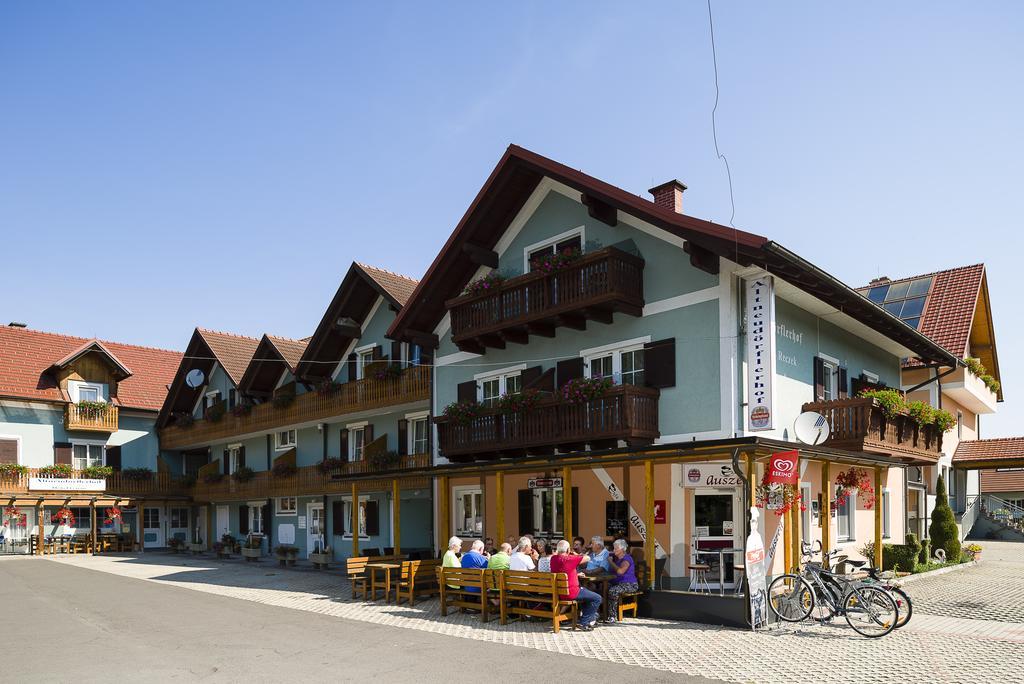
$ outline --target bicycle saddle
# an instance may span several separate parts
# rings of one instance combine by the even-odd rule
[[[856,560],[846,559],[846,564],[854,568],[860,568],[866,565],[866,561],[860,560]]]

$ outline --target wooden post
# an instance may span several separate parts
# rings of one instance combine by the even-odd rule
[[[747,475],[749,479],[749,496],[748,507],[756,507],[756,490],[757,480],[756,465],[752,454],[747,453],[746,457]],[[749,511],[745,511],[745,515],[749,515]]]
[[[97,552],[97,531],[96,508],[95,500],[90,501],[90,509],[91,529],[90,552],[95,556]]]
[[[442,548],[447,549],[447,544],[448,540],[451,536],[450,525],[450,493],[449,480],[448,476],[443,476],[438,478],[439,498],[440,496],[438,518],[439,544],[438,548]]]
[[[655,518],[654,487],[654,461],[649,459],[644,462],[645,488],[645,525],[646,529],[645,552],[645,558],[647,566],[647,576],[650,590],[655,588],[654,566],[655,560],[655,535],[654,522]]]
[[[400,556],[401,554],[400,508],[400,488],[398,479],[396,477],[392,482],[393,516],[392,520],[393,532],[393,554]]]
[[[136,533],[139,553],[144,553],[144,537],[143,533],[144,507],[142,501],[137,501],[136,504]]]
[[[499,549],[501,544],[505,542],[506,535],[505,516],[504,481],[504,472],[500,470],[495,473],[496,489],[496,494],[495,498],[496,508],[496,521],[497,529],[496,545]]]
[[[573,511],[572,504],[572,471],[570,467],[564,465],[562,473],[563,509],[563,522],[564,538],[572,544],[572,538],[575,532],[572,526]]]
[[[832,539],[831,530],[831,514],[832,494],[833,490],[830,472],[830,463],[826,461],[821,464],[822,472],[821,471],[822,495],[822,505],[819,513],[822,529],[822,544],[823,554],[831,550]],[[827,568],[827,555],[823,559]]]
[[[791,520],[791,516],[787,514],[780,516],[780,522],[783,526],[783,549],[784,567],[783,572],[787,573],[791,571],[793,567],[792,548],[792,540],[793,534]]]
[[[875,465],[874,472],[875,504],[874,505],[874,556],[873,563],[876,568],[881,568],[882,564],[883,536],[883,512],[882,507],[883,503],[882,490],[882,471],[881,467]]]
[[[793,547],[792,552],[794,567],[799,567],[802,557],[801,542],[802,538],[800,505],[795,505],[790,508],[789,514],[791,518],[791,526],[793,531],[792,540]]]
[[[353,481],[351,487],[351,519],[350,526],[352,542],[352,557],[359,557],[359,515],[358,486],[356,481]]]
[[[45,536],[44,513],[45,509],[42,503],[40,502],[37,507],[37,536],[36,555],[44,555],[45,543]]]
[[[210,504],[206,504],[207,514],[207,537],[205,545],[206,549],[208,550],[212,549],[212,545],[214,542],[215,519],[216,507]]]

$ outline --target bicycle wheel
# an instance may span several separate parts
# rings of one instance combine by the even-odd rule
[[[900,628],[909,622],[913,612],[912,602],[909,596],[900,588],[893,586],[885,587],[891,594],[896,603],[899,614],[894,628]]]
[[[791,622],[801,622],[809,616],[814,607],[814,594],[807,582],[800,576],[792,574],[784,574],[775,578],[768,587],[768,601],[772,611],[780,620]]]
[[[852,589],[847,595],[844,601],[844,610],[847,622],[854,630],[865,637],[874,638],[880,637],[892,631],[895,627],[899,614],[895,599],[885,590],[876,586],[860,586]]]

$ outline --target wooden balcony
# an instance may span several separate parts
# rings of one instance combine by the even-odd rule
[[[451,461],[463,461],[504,456],[519,456],[531,453],[553,453],[554,449],[577,451],[586,447],[603,448],[614,446],[619,439],[632,445],[652,443],[659,435],[658,408],[659,390],[629,385],[620,385],[610,389],[604,398],[583,404],[566,404],[557,396],[546,397],[535,409],[523,414],[505,413],[497,409],[485,409],[467,424],[457,424],[444,417],[437,418],[440,452]]]
[[[101,493],[93,490],[80,492],[72,490],[60,490],[60,494],[65,494],[72,498],[78,496],[116,496],[125,498],[163,496],[188,496],[191,492],[192,482],[163,472],[155,472],[147,479],[126,478],[122,472],[116,472],[105,479],[105,487]],[[0,475],[0,495],[15,494],[29,494],[29,478],[41,477],[39,469],[31,468],[26,474]],[[74,471],[71,478],[83,478],[82,472]],[[44,493],[46,490],[31,490],[31,494]]]
[[[430,387],[430,368],[426,366],[415,366],[409,368],[398,377],[378,380],[372,378],[341,384],[332,393],[324,393],[316,390],[299,395],[287,406],[279,407],[270,402],[254,406],[247,415],[238,415],[228,412],[218,420],[198,419],[189,427],[172,424],[160,430],[161,446],[166,449],[176,449],[202,445],[249,433],[269,432],[282,427],[320,421],[350,413],[428,400]]]
[[[381,474],[381,482],[361,481],[359,485],[363,489],[380,486],[386,475],[399,474],[404,471],[427,468],[430,464],[430,453],[399,456],[395,461],[369,460],[343,463],[338,469],[325,471],[318,465],[300,467],[290,476],[279,476],[270,471],[255,472],[252,478],[244,482],[239,482],[226,474],[213,483],[204,476],[220,467],[220,462],[213,462],[201,472],[194,490],[194,499],[198,502],[205,502],[271,498],[275,497],[351,493],[351,475]]]
[[[504,348],[506,342],[526,343],[530,334],[553,337],[556,327],[563,326],[584,330],[588,319],[611,324],[613,312],[621,312],[640,317],[644,305],[643,284],[644,259],[610,247],[587,254],[563,268],[552,273],[532,272],[504,281],[487,293],[463,295],[445,302],[451,316],[452,341],[462,350],[480,353],[487,347]]]
[[[934,426],[919,427],[908,415],[899,415],[893,418],[887,417],[876,400],[869,398],[850,398],[828,401],[807,403],[802,406],[803,411],[813,411],[823,415],[830,425],[830,436],[823,446],[852,451],[859,451],[896,456],[913,463],[935,463],[942,452],[942,436]]]
[[[108,404],[103,408],[82,407],[74,403],[70,403],[65,406],[64,425],[66,430],[102,432],[114,432],[118,430],[118,407]]]

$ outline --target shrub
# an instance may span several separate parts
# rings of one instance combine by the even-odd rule
[[[152,479],[153,475],[153,471],[147,468],[130,468],[121,470],[121,479],[129,481],[148,481]]]
[[[931,539],[923,539],[921,542],[921,548],[917,559],[919,564],[923,564],[928,563],[930,554],[931,544]]]
[[[959,562],[962,551],[958,531],[953,512],[949,505],[944,477],[939,475],[936,486],[936,504],[932,513],[929,534],[934,549],[942,548],[945,552],[946,560],[954,563]]]
[[[89,466],[81,470],[81,475],[86,478],[95,479],[104,479],[110,477],[113,473],[113,468],[110,466]]]

